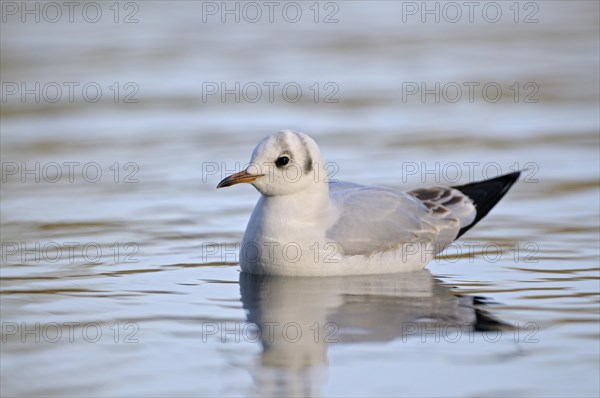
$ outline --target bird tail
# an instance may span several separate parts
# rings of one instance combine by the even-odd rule
[[[470,183],[465,185],[452,187],[469,197],[474,203],[477,212],[474,221],[460,230],[457,238],[462,235],[480,221],[498,202],[506,193],[519,177],[522,172],[518,171],[491,179],[483,181]]]

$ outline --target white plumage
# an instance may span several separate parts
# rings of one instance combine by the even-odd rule
[[[475,202],[458,188],[435,187],[403,192],[384,187],[370,187],[344,182],[329,182],[319,147],[307,134],[285,130],[267,137],[260,142],[253,152],[250,165],[246,170],[228,177],[219,183],[218,188],[248,181],[262,194],[253,212],[245,232],[240,253],[241,271],[258,274],[308,276],[368,274],[400,272],[421,269],[437,254],[485,214],[478,214]],[[465,191],[475,192],[478,199],[485,201],[485,213],[500,199],[516,179],[518,172],[515,177],[498,183],[499,178],[480,183],[474,191],[471,183]]]

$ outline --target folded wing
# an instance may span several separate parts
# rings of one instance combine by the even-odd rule
[[[461,228],[473,222],[476,212],[471,200],[459,191],[451,188],[436,187],[416,190],[406,193],[383,187],[367,187],[348,183],[339,182],[330,184],[330,193],[332,201],[340,212],[339,218],[327,232],[327,238],[337,242],[346,255],[369,255],[380,251],[394,250],[407,243],[415,243],[436,244],[435,248],[440,251],[456,238]]]

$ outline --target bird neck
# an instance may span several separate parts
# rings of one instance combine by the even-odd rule
[[[329,188],[327,183],[316,183],[308,189],[286,195],[268,196],[262,196],[261,200],[269,211],[277,212],[277,214],[285,214],[290,221],[297,221],[309,223],[322,221],[327,215],[329,204]]]

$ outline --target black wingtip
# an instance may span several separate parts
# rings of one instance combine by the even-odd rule
[[[474,202],[477,212],[475,220],[470,224],[462,228],[459,232],[457,238],[461,236],[481,220],[498,202],[518,179],[521,173],[520,171],[507,174],[491,179],[483,181],[471,183],[465,185],[453,187],[467,196]]]

